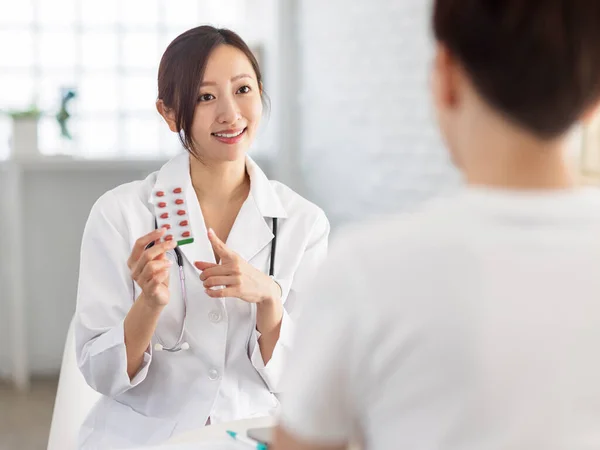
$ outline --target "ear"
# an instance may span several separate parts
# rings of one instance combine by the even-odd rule
[[[437,106],[443,109],[453,108],[458,104],[460,87],[460,69],[459,65],[445,45],[438,43],[436,48],[432,76],[432,88]]]
[[[171,131],[177,133],[178,131],[176,123],[175,114],[174,110],[165,106],[163,100],[159,99],[156,102],[156,107],[158,112],[164,119],[168,125]]]

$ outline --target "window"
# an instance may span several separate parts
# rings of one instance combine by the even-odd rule
[[[157,68],[162,53],[172,39],[187,29],[205,23],[229,27],[239,32],[251,46],[264,45],[264,35],[250,35],[246,32],[262,28],[248,23],[247,7],[250,2],[253,9],[261,2],[246,0],[12,0],[9,8],[4,8],[0,17],[0,109],[24,109],[36,103],[43,113],[39,127],[39,149],[42,154],[71,154],[89,158],[144,157],[168,157],[180,148],[177,136],[170,132],[155,109]],[[70,141],[61,137],[58,123],[55,116],[59,109],[62,93],[73,88],[77,95],[69,104],[68,128],[74,138]],[[9,150],[10,120],[3,115],[0,124],[0,157],[7,157]]]

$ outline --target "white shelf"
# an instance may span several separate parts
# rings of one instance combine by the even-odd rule
[[[49,156],[26,159],[11,159],[0,161],[0,168],[12,167],[16,166],[28,171],[65,171],[80,170],[84,171],[93,170],[105,170],[109,171],[120,170],[138,170],[142,171],[147,170],[151,171],[160,168],[168,159],[81,159],[65,157],[57,157]]]

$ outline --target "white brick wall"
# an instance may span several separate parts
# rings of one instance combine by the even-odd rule
[[[428,88],[428,77],[432,47],[429,25],[430,3],[426,0],[299,0],[299,39],[302,88],[301,95],[301,159],[307,195],[324,207],[334,225],[344,222],[360,220],[370,215],[408,209],[439,191],[456,185],[458,178],[441,143],[435,126]]]

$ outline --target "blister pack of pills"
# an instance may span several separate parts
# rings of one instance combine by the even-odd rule
[[[161,242],[167,241],[175,239],[179,246],[191,243],[194,241],[187,208],[185,201],[185,192],[180,186],[167,189],[162,189],[154,191],[152,195],[152,202],[154,206],[154,213],[158,228],[166,228],[167,232],[161,237]]]

